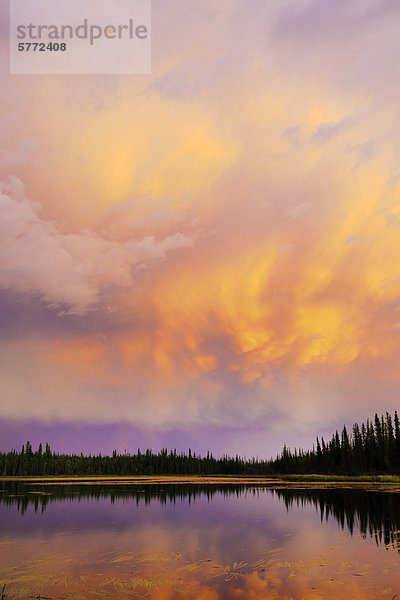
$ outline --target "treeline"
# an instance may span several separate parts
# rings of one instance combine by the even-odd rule
[[[354,424],[350,434],[344,425],[341,435],[337,430],[329,441],[316,439],[316,443],[311,451],[296,450],[292,451],[285,446],[280,456],[269,463],[269,469],[275,473],[284,473],[305,474],[309,473],[330,474],[400,474],[400,424],[397,411],[394,412],[394,419],[388,412],[380,417],[376,413],[373,420],[367,419],[366,423]]]
[[[93,455],[60,454],[52,451],[47,443],[44,452],[41,443],[35,452],[29,441],[22,447],[20,452],[14,451],[0,454],[0,473],[4,476],[55,475],[77,475],[81,476],[100,475],[114,475],[118,476],[137,475],[162,475],[166,474],[179,475],[191,474],[200,475],[232,474],[237,475],[264,474],[269,466],[267,462],[254,459],[247,461],[237,455],[233,457],[225,456],[216,459],[209,451],[204,458],[189,449],[188,453],[177,453],[176,449],[168,453],[166,448],[155,454],[150,448],[143,452],[139,449],[136,454],[125,453],[121,454],[114,450],[112,456]]]
[[[380,417],[376,414],[374,419],[361,424],[355,423],[349,433],[345,425],[340,435],[337,430],[329,441],[317,438],[312,450],[305,451],[300,449],[290,450],[284,445],[283,452],[274,459],[266,460],[255,459],[247,460],[237,455],[233,457],[225,455],[221,458],[215,458],[209,451],[204,458],[189,449],[188,453],[177,453],[176,449],[170,452],[165,448],[156,454],[149,449],[142,453],[139,448],[135,454],[113,452],[112,456],[94,455],[60,454],[52,451],[47,443],[44,452],[41,443],[35,452],[28,440],[19,453],[15,450],[7,453],[0,453],[0,474],[5,476],[54,475],[76,475],[80,476],[105,475],[125,476],[130,475],[234,475],[303,474],[307,473],[352,475],[361,474],[400,474],[400,421],[396,410],[393,418],[388,412]]]

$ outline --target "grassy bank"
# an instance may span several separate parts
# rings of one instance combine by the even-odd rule
[[[353,476],[337,475],[306,474],[303,475],[295,474],[287,474],[281,475],[271,476],[270,479],[275,479],[282,481],[305,482],[321,482],[325,483],[336,482],[349,482],[360,483],[364,482],[371,483],[387,483],[400,484],[400,475],[357,475]]]
[[[274,485],[285,484],[344,484],[348,483],[359,484],[400,485],[400,475],[362,475],[354,476],[307,474],[302,475],[296,474],[272,475],[265,476],[261,475],[251,476],[239,475],[231,476],[222,474],[209,476],[201,475],[162,475],[158,476],[142,475],[114,476],[84,476],[72,475],[64,476],[60,475],[54,476],[0,476],[0,481],[51,482],[63,483],[72,482],[97,483],[104,482],[149,484],[158,483],[172,484],[191,483],[201,484],[224,483],[237,483]]]

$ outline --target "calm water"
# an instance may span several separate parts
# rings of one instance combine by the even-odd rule
[[[211,486],[189,485],[153,485],[144,487],[120,484],[14,484],[2,482],[0,488],[0,582],[9,598],[50,597],[54,599],[112,599],[192,600],[312,599],[385,598],[392,599],[400,590],[400,493],[344,489],[277,489],[240,485]]]

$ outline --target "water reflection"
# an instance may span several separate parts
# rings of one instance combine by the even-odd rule
[[[222,495],[226,497],[233,495],[238,497],[249,491],[249,486],[244,484],[177,484],[171,485],[163,484],[140,485],[127,483],[123,484],[117,483],[108,484],[103,482],[96,484],[91,483],[87,484],[75,483],[56,484],[46,483],[35,484],[16,481],[0,482],[0,504],[15,505],[23,515],[29,506],[33,506],[35,511],[39,510],[43,512],[50,503],[66,500],[89,499],[95,499],[108,498],[112,504],[117,500],[133,500],[138,504],[143,502],[147,504],[156,501],[162,504],[173,503],[184,498],[189,504],[201,496],[206,497],[210,502],[215,495]]]
[[[283,501],[288,511],[295,505],[299,507],[308,504],[313,505],[320,514],[321,521],[331,518],[335,519],[342,529],[347,529],[352,536],[354,532],[359,532],[364,538],[368,535],[374,538],[377,544],[394,545],[400,553],[400,497],[399,493],[364,491],[341,489],[314,489],[310,490],[304,489],[278,489],[271,492]]]
[[[5,584],[7,593],[18,600],[37,595],[70,600],[137,598],[155,600],[262,600],[276,598],[300,600],[350,598],[391,598],[400,591],[399,561],[399,536],[400,507],[397,494],[346,489],[276,489],[244,484],[133,486],[129,484],[36,484],[2,482],[0,488],[0,586]]]
[[[97,485],[89,484],[30,484],[15,481],[0,483],[0,504],[15,506],[23,516],[30,505],[34,510],[44,512],[49,504],[67,501],[108,499],[112,505],[117,501],[132,501],[138,506],[142,503],[148,505],[153,502],[164,504],[174,504],[178,501],[186,501],[189,505],[200,497],[205,497],[209,503],[217,495],[227,498],[232,496],[237,498],[251,494],[256,496],[267,493],[274,495],[283,502],[287,510],[308,505],[314,506],[320,516],[321,521],[333,519],[352,535],[357,531],[364,537],[368,535],[374,538],[377,544],[394,545],[400,553],[400,494],[388,492],[376,492],[369,490],[339,489],[312,489],[272,488],[261,484],[257,487],[238,484],[180,484],[176,485],[160,484],[144,485],[98,483]]]

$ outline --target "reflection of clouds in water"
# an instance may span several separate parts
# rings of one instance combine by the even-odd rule
[[[53,485],[43,487],[55,496],[44,512],[36,511],[31,501],[22,517],[15,504],[23,500],[23,486],[10,487],[8,501],[1,493],[0,520],[5,523],[15,517],[25,524],[22,532],[10,527],[2,529],[0,584],[6,583],[7,593],[18,600],[38,594],[56,599],[81,600],[92,598],[114,599],[131,598],[154,600],[219,600],[314,599],[336,600],[340,597],[370,598],[395,587],[398,577],[398,554],[374,543],[369,537],[352,536],[349,526],[338,527],[339,514],[347,524],[352,510],[357,507],[362,519],[368,514],[369,523],[379,524],[380,514],[374,507],[378,502],[382,513],[391,516],[389,503],[396,503],[397,495],[346,490],[296,489],[262,490],[226,487],[207,498],[206,488],[192,487],[190,505],[188,501],[189,486],[162,486],[155,486],[146,492],[143,484],[138,491],[141,500],[136,504],[135,492],[97,484],[93,486]],[[320,521],[321,504],[328,507],[333,519]],[[81,525],[89,510],[94,517],[87,527]],[[33,492],[39,487],[36,483],[29,488]],[[52,521],[52,527],[39,527]],[[38,493],[31,493],[30,498],[38,497]]]
[[[257,560],[249,564],[232,563],[228,564],[208,559],[191,562],[186,559],[186,552],[179,547],[179,552],[155,552],[151,554],[138,552],[119,553],[115,551],[117,540],[106,536],[99,536],[88,544],[84,536],[80,540],[71,532],[52,540],[41,540],[37,538],[28,542],[25,563],[11,565],[8,572],[1,570],[0,579],[7,582],[7,590],[19,600],[33,592],[55,597],[72,599],[96,597],[121,599],[128,596],[153,600],[207,599],[224,600],[228,598],[264,600],[268,598],[306,598],[310,595],[333,600],[346,590],[346,594],[355,594],[360,598],[367,598],[369,593],[382,591],[395,582],[397,575],[397,561],[394,555],[383,555],[377,548],[359,541],[339,544],[323,552],[317,547],[314,552],[314,557],[295,561],[285,560],[285,552],[277,553],[272,559],[270,553],[266,553]],[[168,547],[170,542],[168,534],[159,529],[150,532],[149,537],[159,545]],[[124,548],[135,539],[135,531],[131,532],[118,541]]]
[[[191,512],[186,509],[193,503],[197,503],[196,509],[201,511],[200,517],[213,523],[213,532],[217,534],[222,521],[218,511],[208,511],[208,505],[214,501],[214,508],[234,496],[236,502],[224,507],[225,522],[230,521],[229,538],[234,543],[238,536],[238,529],[247,518],[246,511],[251,504],[252,519],[242,536],[250,532],[256,520],[261,524],[256,527],[267,529],[269,537],[289,535],[278,518],[274,518],[273,513],[281,505],[292,512],[302,510],[307,506],[314,507],[322,521],[333,521],[351,534],[371,535],[377,544],[392,545],[400,550],[400,509],[397,493],[383,494],[374,485],[368,490],[341,488],[300,489],[275,483],[261,484],[251,478],[221,482],[211,476],[199,484],[195,481],[177,484],[161,482],[154,478],[147,479],[146,483],[137,481],[114,483],[99,482],[95,487],[92,482],[77,481],[60,484],[51,481],[34,484],[26,484],[19,482],[5,482],[0,485],[0,505],[15,506],[23,516],[31,508],[36,512],[51,509],[50,514],[39,526],[55,532],[59,527],[63,503],[79,498],[80,502],[69,506],[68,513],[80,529],[96,529],[105,525],[108,520],[112,521],[114,527],[125,528],[130,526],[139,513],[132,512],[128,521],[123,509],[125,502],[132,502],[135,507],[146,505],[148,517],[151,504],[156,511],[156,505],[170,506],[180,503],[179,524],[190,524]],[[4,530],[8,528],[15,533],[20,530],[21,520],[8,520]],[[89,502],[94,499],[98,501],[95,507]]]
[[[151,555],[105,553],[101,560],[93,561],[90,568],[79,560],[73,551],[60,556],[44,554],[39,558],[13,568],[14,578],[2,573],[2,581],[7,581],[8,591],[18,599],[30,591],[36,590],[42,594],[49,593],[70,599],[96,597],[121,599],[128,596],[153,600],[178,600],[185,598],[189,600],[223,600],[230,598],[241,600],[280,598],[322,598],[335,600],[337,594],[356,595],[360,598],[366,598],[371,591],[377,592],[396,577],[397,562],[394,557],[380,557],[375,563],[378,574],[372,569],[371,557],[377,549],[360,544],[357,554],[363,558],[355,562],[351,557],[355,548],[348,548],[343,544],[335,549],[334,556],[328,557],[332,550],[308,560],[286,561],[281,555],[273,559],[262,558],[252,564],[224,564],[209,560],[189,562],[185,559],[185,553],[172,553],[156,552]],[[384,566],[387,572],[382,574]]]

